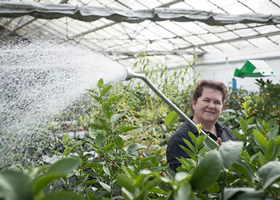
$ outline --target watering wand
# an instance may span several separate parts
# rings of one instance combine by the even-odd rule
[[[125,80],[127,81],[133,78],[139,78],[143,80],[156,94],[180,116],[185,120],[186,120],[188,124],[190,124],[193,128],[197,129],[197,125],[189,118],[175,105],[163,94],[143,75],[132,72],[132,70],[127,68],[127,76]],[[208,135],[208,139],[213,142],[215,143],[216,147],[218,147],[218,144],[209,136]],[[203,135],[207,135],[206,134],[202,129],[201,132]]]

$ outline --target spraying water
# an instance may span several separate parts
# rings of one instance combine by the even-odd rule
[[[19,140],[24,140],[32,132],[41,124],[49,120],[51,115],[58,114],[69,105],[79,99],[82,95],[86,93],[86,89],[94,88],[101,77],[105,83],[125,80],[127,73],[126,68],[102,55],[95,53],[90,50],[72,46],[65,44],[57,44],[56,42],[44,41],[33,41],[26,43],[22,43],[15,45],[8,45],[0,47],[0,131],[2,139],[5,134],[16,133]],[[11,146],[12,144],[6,141],[7,145]]]

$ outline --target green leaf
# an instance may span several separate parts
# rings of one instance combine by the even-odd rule
[[[258,173],[261,179],[264,184],[264,189],[268,188],[270,185],[277,181],[279,181],[280,177],[280,162],[278,161],[270,161],[265,165],[261,167],[258,171]]]
[[[103,88],[104,86],[104,82],[102,78],[98,80],[97,85],[99,89]]]
[[[63,144],[66,145],[68,140],[69,140],[69,138],[67,134],[66,133],[63,137]]]
[[[141,174],[135,179],[134,177],[135,180],[134,181],[135,187],[140,187],[145,184],[145,182],[151,177],[143,174]]]
[[[51,174],[64,174],[66,175],[79,167],[80,163],[80,158],[78,157],[71,157],[69,158],[65,158],[58,161],[51,165],[47,173],[48,175]]]
[[[111,191],[111,187],[106,183],[99,181],[99,183],[102,187],[104,189],[108,192],[110,193]]]
[[[229,141],[224,143],[220,146],[219,151],[221,155],[224,167],[228,169],[232,164],[236,162],[236,161],[239,157],[241,153],[243,146],[243,142],[241,142]]]
[[[111,108],[111,107],[106,104],[102,104],[101,109],[102,112],[107,119],[110,119],[113,114],[113,112]]]
[[[110,177],[111,177],[111,174],[109,168],[104,165],[102,168],[105,173]]]
[[[83,168],[100,168],[104,165],[101,163],[88,163],[84,165]]]
[[[261,191],[255,191],[255,189],[253,188],[225,188],[224,192],[224,196],[223,199],[232,200],[241,200],[245,199],[252,200],[261,200],[265,199],[265,192],[260,190]]]
[[[106,136],[103,134],[98,134],[96,137],[95,142],[98,146],[103,147],[106,145],[107,141]]]
[[[191,184],[193,190],[204,190],[208,188],[211,185],[219,178],[220,172],[222,168],[222,159],[220,153],[217,151],[211,151],[211,152],[207,154],[204,158],[202,158],[197,167],[194,171],[192,176],[190,180],[190,184]]]
[[[171,126],[176,122],[179,117],[179,115],[174,111],[170,111],[172,112],[169,112],[165,118],[164,123],[166,126]]]
[[[138,127],[121,127],[115,130],[115,133],[116,131],[119,135],[120,134],[136,129],[140,128]]]
[[[251,181],[253,181],[253,176],[254,178],[253,172],[248,163],[242,160],[240,160],[238,159],[232,166],[230,169],[230,170],[235,171],[235,170],[239,172],[239,173],[244,175],[249,178],[250,178]]]
[[[244,120],[246,119],[241,118],[239,122],[240,125],[243,132],[244,133],[246,133],[247,129],[247,125],[248,126],[246,121]]]
[[[255,138],[255,140],[258,145],[263,151],[264,152],[265,152],[265,148],[267,144],[267,142],[263,135],[259,132],[256,130],[255,131],[254,129],[253,134]]]
[[[210,151],[210,150],[207,146],[203,146],[199,151],[199,153],[198,151],[199,155],[204,155],[205,153]]]
[[[172,169],[168,168],[166,169],[166,173],[167,173],[169,177],[174,179],[174,178],[176,174]]]
[[[37,178],[33,181],[33,190],[34,194],[38,194],[43,189],[51,183],[52,181],[66,176],[65,172],[60,174],[52,174],[48,175],[48,174],[41,176]]]
[[[87,199],[90,200],[97,200],[97,198],[92,194],[91,193],[88,189],[87,187],[86,189]]]
[[[269,125],[268,123],[263,120],[262,123],[263,127],[266,129],[268,129]]]
[[[66,157],[71,153],[72,148],[67,146],[64,150],[64,152],[63,152]]]
[[[252,161],[251,160],[251,158],[247,151],[242,150],[242,154],[247,161],[248,162]]]
[[[229,121],[237,117],[235,115],[231,115],[227,117],[226,117],[223,122],[224,124]]]
[[[163,195],[167,195],[167,192],[166,191],[159,188],[153,188],[149,190],[151,191],[149,192],[151,192]]]
[[[122,113],[115,114],[111,117],[110,122],[113,123],[115,122],[126,114],[126,112],[120,112]]]
[[[128,191],[131,193],[134,193],[136,189],[135,185],[134,187],[134,182],[132,178],[128,177],[128,176],[123,174],[119,174],[117,177],[117,184],[121,185],[123,187]]]
[[[182,158],[184,157],[180,158],[176,158],[189,172],[191,169],[191,165],[185,160],[188,158]]]
[[[122,149],[124,145],[124,141],[120,136],[116,136],[114,140],[115,143],[119,149]]]
[[[280,151],[280,144],[278,144],[276,148],[275,152],[272,158],[271,159],[273,162],[277,157],[278,155],[279,157]]]
[[[203,142],[205,146],[206,146],[212,150],[218,149],[219,147],[217,143],[209,139],[205,139]]]
[[[26,200],[33,199],[33,197],[31,185],[31,181],[28,176],[20,172],[10,171],[4,171],[0,172],[0,199],[11,200]]]
[[[126,174],[128,176],[134,179],[137,179],[138,177],[130,168],[123,165],[121,166],[124,171]]]
[[[116,95],[109,98],[106,102],[107,105],[109,106],[116,102],[120,101],[123,97],[123,94],[119,94],[121,95]]]
[[[213,184],[208,187],[207,192],[210,193],[218,193],[220,189],[218,184],[219,183],[215,182]]]
[[[109,126],[107,125],[109,124],[98,124],[94,123],[87,125],[95,130],[110,130]]]
[[[187,139],[183,138],[183,140],[187,145],[192,152],[195,153],[196,153],[196,151],[193,146]],[[182,146],[181,147],[182,149]]]
[[[232,132],[236,138],[238,138],[242,135],[237,131],[235,130],[231,130],[231,134]]]
[[[192,190],[190,185],[187,181],[183,183],[173,194],[173,199],[176,200],[191,199],[190,197],[192,193]]]
[[[272,118],[274,119],[270,119],[268,122],[269,126],[268,128],[270,128],[276,125],[278,119],[276,118]],[[277,126],[278,126],[278,125],[277,124]]]
[[[139,150],[147,148],[146,147],[146,146],[139,144],[135,143],[131,145],[127,148],[127,151],[126,149],[127,154],[130,154],[134,152]]]
[[[250,117],[247,121],[247,125],[248,125],[255,119],[254,115],[253,117]]]
[[[188,179],[190,175],[188,173],[182,172],[178,172],[178,174],[177,172],[174,179],[175,181],[176,182],[178,183],[183,182]]]
[[[257,124],[261,129],[265,130],[265,128],[262,123],[262,121],[258,118],[256,118]]]
[[[149,190],[161,184],[161,182],[162,182],[160,177],[156,177],[158,178],[155,178],[147,183],[143,188],[141,191],[142,192],[146,190]]]
[[[110,143],[112,144],[109,144],[103,147],[103,149],[104,151],[108,151],[114,148],[115,144],[114,143]]]
[[[46,195],[46,196],[41,199],[44,200],[84,200],[86,199],[81,196],[75,193],[73,193],[66,191],[59,191],[61,192]]]
[[[266,140],[268,141],[272,138],[277,138],[277,135],[279,127],[277,124],[276,126],[274,126],[272,130],[268,132],[266,136]]]
[[[194,153],[189,149],[185,147],[180,145],[181,148],[194,160],[196,160],[196,154]]]
[[[96,129],[98,130],[90,128],[89,127],[89,131],[88,132],[90,137],[94,139],[96,139],[97,135],[100,134],[104,134],[105,135],[106,134],[105,130],[100,130]]]
[[[237,176],[236,178],[231,172],[226,172],[225,179],[226,183],[226,187],[227,186],[236,181],[237,180]]]
[[[189,131],[188,134],[192,141],[195,142],[196,141],[196,137],[193,133]]]
[[[259,161],[261,165],[262,166],[266,164],[267,163],[267,159],[266,158],[262,153],[260,150],[257,154],[259,159]]]
[[[97,96],[93,95],[91,95],[98,103],[102,104],[103,102],[103,101],[102,97]],[[96,104],[97,107],[99,107],[99,104]]]
[[[195,142],[195,146],[196,150],[198,150],[202,147],[205,136],[200,136],[196,138]]]
[[[109,91],[112,86],[113,85],[109,85],[107,86],[101,90],[101,93],[100,91],[101,96],[103,96]]]
[[[265,156],[269,162],[270,160],[271,162],[271,158],[274,156],[276,148],[276,143],[274,139],[272,137],[267,144],[266,148],[265,149]]]

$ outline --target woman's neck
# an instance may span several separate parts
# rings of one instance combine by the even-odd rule
[[[202,130],[205,131],[210,132],[216,136],[217,136],[217,131],[215,125],[215,123],[209,122],[201,122],[199,121],[195,118],[193,118],[193,121],[197,124],[202,124]]]

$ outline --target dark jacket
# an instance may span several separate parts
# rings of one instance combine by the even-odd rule
[[[180,157],[189,158],[191,157],[180,147],[180,145],[185,147],[188,148],[186,144],[183,139],[184,138],[189,141],[193,144],[192,140],[191,139],[188,134],[189,131],[193,133],[197,138],[198,136],[198,131],[190,125],[187,123],[180,128],[179,128],[171,138],[167,146],[166,154],[167,156],[167,162],[169,163],[169,167],[176,172],[177,167],[181,166],[181,163],[175,158],[182,158]],[[216,126],[218,138],[219,136],[223,142],[230,141],[228,140],[234,141],[236,140],[235,136],[231,133],[228,127],[224,126],[217,122],[216,122],[215,126]],[[217,137],[213,134],[209,132],[205,132],[206,134],[210,134],[210,137],[215,141],[217,141]]]

